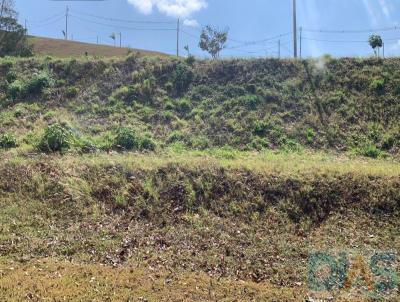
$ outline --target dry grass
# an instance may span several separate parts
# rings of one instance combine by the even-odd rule
[[[219,149],[207,151],[185,151],[181,153],[170,151],[146,154],[140,153],[101,153],[94,155],[85,155],[77,156],[73,154],[62,156],[53,156],[35,155],[25,158],[26,149],[22,148],[2,153],[4,162],[9,161],[25,162],[34,159],[39,160],[54,160],[57,164],[66,167],[88,165],[118,165],[130,168],[136,168],[150,170],[171,164],[179,164],[188,167],[220,167],[236,169],[244,168],[261,173],[268,173],[273,172],[283,174],[322,174],[326,173],[368,175],[379,176],[400,176],[400,161],[392,159],[371,159],[343,154],[337,154],[307,151],[302,153],[286,153],[269,151],[261,152],[252,152],[226,151]]]
[[[144,268],[132,263],[122,268],[116,268],[94,264],[78,264],[65,261],[58,261],[54,259],[42,259],[22,264],[4,260],[0,261],[0,300],[5,301],[143,301],[275,301],[298,301],[304,298],[304,289],[279,288],[268,284],[257,284],[250,282],[235,281],[227,279],[214,279],[203,273],[179,273],[166,271],[160,272],[150,268]]]
[[[307,258],[311,250],[350,250],[362,254],[372,251],[399,251],[399,163],[392,160],[367,160],[322,153],[295,154],[230,152],[219,150],[196,152],[149,154],[126,153],[77,156],[73,154],[62,156],[23,155],[14,150],[3,154],[3,161],[0,165],[0,250],[0,301],[44,300],[67,301],[304,301],[307,293]],[[366,301],[346,292],[339,292],[333,301]],[[116,198],[123,196],[125,205]],[[201,207],[188,208],[201,202]]]
[[[158,52],[145,50],[124,48],[115,47],[104,45],[99,45],[79,42],[39,37],[30,37],[29,42],[33,44],[35,53],[39,55],[47,55],[64,58],[71,57],[79,57],[85,55],[86,51],[90,56],[109,57],[123,57],[127,55],[129,51],[145,56],[166,56],[168,55]]]

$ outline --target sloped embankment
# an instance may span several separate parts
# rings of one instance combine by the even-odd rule
[[[399,132],[400,60],[396,58],[383,60],[367,59],[329,59],[296,61],[267,59],[251,60],[203,61],[179,60],[171,58],[141,58],[131,55],[125,59],[113,60],[97,60],[89,58],[77,60],[41,59],[20,60],[7,58],[0,60],[0,74],[2,79],[0,85],[0,131],[16,136],[16,145],[27,145],[33,149],[47,124],[62,123],[80,142],[76,148],[81,151],[96,149],[108,150],[122,144],[113,140],[122,128],[128,128],[133,132],[145,134],[152,142],[152,150],[157,146],[161,149],[178,144],[190,149],[204,149],[226,146],[242,150],[281,149],[288,150],[310,149],[344,151],[353,151],[364,156],[377,157],[387,154],[399,155]],[[123,148],[141,149],[125,144]]]
[[[324,171],[319,172],[259,171],[214,164],[205,165],[170,163],[153,167],[138,164],[133,165],[110,162],[97,163],[91,159],[75,161],[67,158],[53,158],[5,162],[0,165],[1,218],[2,234],[0,244],[1,256],[18,261],[29,262],[48,257],[82,263],[93,263],[127,267],[134,265],[150,267],[155,279],[165,278],[165,270],[172,276],[181,276],[189,271],[207,274],[212,277],[245,280],[249,282],[265,282],[281,288],[288,288],[302,292],[306,289],[308,253],[315,249],[347,249],[356,247],[361,252],[372,250],[398,250],[400,246],[399,236],[400,178],[394,175]]]

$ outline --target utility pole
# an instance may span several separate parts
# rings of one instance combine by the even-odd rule
[[[27,19],[25,19],[25,35],[27,36],[28,33],[27,28]]]
[[[383,58],[385,58],[385,44],[383,41],[382,45],[383,49]]]
[[[3,15],[4,6],[5,0],[2,0],[1,8],[0,17],[4,16]]]
[[[278,43],[278,57],[280,60],[281,56],[281,41],[279,38]]]
[[[98,45],[99,43],[99,36],[98,35],[96,40]]]
[[[294,51],[294,58],[297,58],[297,19],[296,4],[296,0],[293,0],[293,33]]]
[[[122,48],[122,33],[121,32],[119,33],[120,39],[120,48]]]
[[[65,40],[68,40],[68,22],[69,12],[69,8],[67,5],[66,10],[66,19],[65,34]]]
[[[302,59],[302,27],[300,27],[300,59]]]
[[[179,40],[180,34],[179,36],[180,28],[180,20],[178,17],[177,26],[177,57],[179,57]]]

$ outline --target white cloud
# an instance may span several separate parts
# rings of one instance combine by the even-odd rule
[[[194,13],[203,9],[207,7],[207,3],[206,0],[128,0],[128,3],[132,4],[135,7],[141,12],[145,14],[149,14],[152,13],[153,9],[156,8],[162,13],[168,16],[173,17],[179,17],[186,18]]]
[[[149,14],[152,12],[153,6],[153,0],[128,0],[128,4],[129,3],[135,6],[141,13],[145,14]]]
[[[183,23],[185,26],[192,27],[199,27],[199,24],[197,20],[193,19],[185,19]]]

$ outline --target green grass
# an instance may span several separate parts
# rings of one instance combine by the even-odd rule
[[[307,289],[307,262],[309,253],[316,250],[352,251],[356,254],[367,254],[371,251],[399,251],[400,180],[398,104],[400,81],[400,60],[328,59],[322,71],[316,61],[267,60],[187,61],[170,58],[141,58],[132,55],[123,58],[99,60],[91,57],[75,59],[34,58],[30,59],[0,58],[0,142],[0,300],[10,301],[50,299],[78,301],[81,297],[88,300],[197,301],[300,301],[307,297],[322,298]],[[331,293],[337,301],[361,301],[366,295],[355,292],[339,291]]]
[[[39,136],[49,124],[57,123],[69,125],[77,141],[82,137],[95,148],[108,151],[118,145],[117,133],[124,127],[146,136],[146,146],[163,150],[179,143],[187,149],[200,150],[225,147],[242,151],[279,150],[286,151],[317,150],[333,152],[350,152],[372,158],[398,157],[399,151],[398,90],[400,83],[399,60],[352,59],[328,60],[323,70],[317,69],[317,61],[259,60],[196,61],[193,65],[174,58],[143,58],[131,55],[125,58],[100,60],[91,58],[70,59],[35,58],[31,59],[4,58],[0,60],[0,72],[4,79],[0,87],[1,127],[5,132],[15,134],[17,141],[32,145],[24,138],[28,135]],[[385,87],[377,93],[373,87],[379,77]]]

